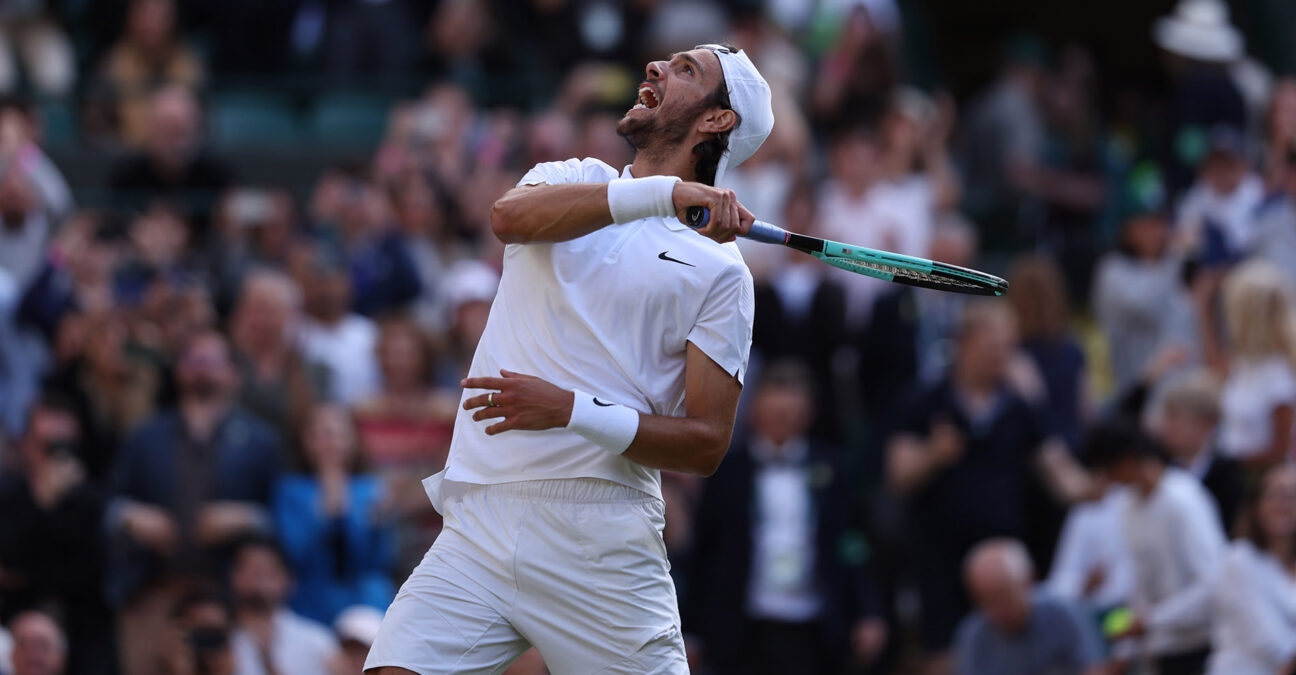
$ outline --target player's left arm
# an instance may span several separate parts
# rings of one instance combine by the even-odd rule
[[[742,384],[693,343],[688,341],[685,370],[685,416],[675,417],[639,413],[637,430],[632,441],[622,454],[626,458],[651,468],[708,476],[717,469],[729,446]],[[500,377],[480,377],[464,379],[463,388],[489,390],[464,400],[464,410],[473,410],[474,421],[501,420],[486,427],[486,434],[493,435],[512,430],[542,430],[569,426],[576,393],[533,376],[503,371]],[[494,407],[490,406],[490,392],[494,392]]]

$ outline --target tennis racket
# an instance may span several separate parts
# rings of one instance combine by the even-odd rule
[[[807,253],[828,264],[858,274],[906,285],[974,295],[1001,296],[1008,290],[1008,284],[1004,279],[974,270],[920,258],[846,244],[791,232],[766,222],[756,221],[744,238],[765,243],[781,245]],[[687,210],[687,224],[695,229],[703,227],[709,222],[710,212],[706,207],[694,206]]]

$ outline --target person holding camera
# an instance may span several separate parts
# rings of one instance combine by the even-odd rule
[[[66,618],[69,662],[67,672],[71,675],[99,674],[112,661],[113,647],[112,617],[103,599],[101,576],[105,558],[102,538],[86,535],[100,530],[106,497],[86,480],[86,472],[78,456],[81,431],[72,405],[48,393],[31,408],[25,433],[17,445],[17,467],[0,474],[0,549],[0,622],[7,622],[33,608],[53,608]]]
[[[231,643],[232,621],[230,606],[222,594],[206,586],[197,586],[179,595],[171,611],[171,620],[163,638],[163,675],[235,675],[235,663]]]

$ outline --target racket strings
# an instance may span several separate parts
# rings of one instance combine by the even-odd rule
[[[981,285],[974,283],[946,277],[933,275],[910,269],[880,263],[876,263],[847,258],[835,258],[835,264],[841,264],[883,272],[897,278],[901,278],[954,288],[975,289],[982,289]]]

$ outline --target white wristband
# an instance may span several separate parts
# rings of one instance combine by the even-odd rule
[[[680,178],[672,176],[649,176],[651,177],[611,180],[608,185],[608,203],[614,224],[624,224],[655,216],[665,218],[674,217],[673,188]]]
[[[571,417],[566,429],[578,434],[612,453],[620,455],[631,445],[637,433],[640,417],[636,410],[622,405],[604,402],[587,393],[575,390]]]

